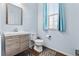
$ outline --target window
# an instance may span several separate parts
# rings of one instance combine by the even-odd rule
[[[49,3],[47,4],[48,10],[48,29],[55,30],[59,29],[58,28],[58,24],[59,12],[59,5],[55,3],[56,4]]]
[[[58,30],[62,32],[65,32],[66,31],[66,27],[65,16],[64,5],[60,3],[61,4],[55,3],[46,3],[48,4],[44,4],[44,26],[43,26],[45,31],[47,31],[51,29],[51,30],[55,29],[53,30]]]
[[[58,27],[57,28],[58,24],[58,13],[53,14],[49,15],[48,16],[48,20],[49,18],[48,23],[48,28],[51,29],[57,29]]]
[[[46,30],[46,31],[51,29],[51,30],[55,29],[53,30],[58,30],[58,25],[59,13],[59,4],[57,3],[46,3],[48,4],[44,4],[44,30]]]

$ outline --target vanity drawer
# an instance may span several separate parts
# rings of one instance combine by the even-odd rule
[[[8,43],[7,42],[6,47],[8,47],[12,46],[16,44],[16,47],[19,43],[20,42],[16,42],[12,43]]]
[[[27,49],[28,47],[29,49],[29,43],[27,42],[23,42],[25,43],[21,43],[20,50],[23,51]]]
[[[19,43],[19,39],[17,38],[13,39],[6,39],[6,45],[10,45]]]
[[[20,42],[21,44],[27,42],[25,43],[29,43],[29,40],[23,40],[23,38]]]
[[[6,44],[10,43],[19,42],[19,38],[14,38],[16,39],[6,39]]]
[[[19,48],[15,50],[10,50],[6,52],[6,56],[12,56],[18,54],[20,50],[19,49]]]
[[[8,46],[6,46],[6,50],[8,51],[9,50],[13,50],[14,48],[14,50],[18,48],[19,48],[19,43],[15,44],[12,44]]]
[[[24,35],[26,34],[22,35],[18,35],[14,36],[16,35],[12,36],[7,36],[5,41],[6,41],[5,45],[6,43],[6,55],[9,56],[15,55],[21,52],[22,52],[28,48],[29,48],[29,35]]]
[[[20,42],[24,42],[29,40],[29,37],[26,35],[20,37]]]
[[[18,53],[19,51],[19,47],[20,49],[19,44],[14,44],[12,45],[6,46],[6,55],[14,55]],[[16,52],[15,53],[15,51],[16,51]]]
[[[9,39],[19,38],[19,35],[15,35],[13,36],[7,36],[4,38]]]

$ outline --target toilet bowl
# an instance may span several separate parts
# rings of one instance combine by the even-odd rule
[[[42,48],[43,42],[44,41],[40,39],[36,39],[35,41],[34,39],[35,44],[34,47],[34,51],[35,49],[38,53],[39,52],[43,51],[43,46]]]

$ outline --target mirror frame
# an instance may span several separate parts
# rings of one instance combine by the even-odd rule
[[[6,3],[6,24],[9,25],[22,25],[23,23],[23,21],[22,18],[23,20],[22,15],[23,15],[22,8],[19,7],[15,5],[8,3]],[[8,21],[8,15],[9,17],[8,12],[8,4],[15,6],[21,9],[21,14],[20,19],[21,17],[20,24],[9,24]]]

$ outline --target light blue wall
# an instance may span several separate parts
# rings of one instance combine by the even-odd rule
[[[43,38],[44,42],[45,40],[44,45],[52,49],[55,49],[63,52],[66,53],[74,55],[75,51],[75,49],[79,49],[79,26],[78,28],[79,22],[79,4],[63,4],[65,5],[65,9],[66,21],[66,32],[52,31],[44,32],[43,29],[43,4],[39,4],[38,7],[39,5],[38,10],[38,29],[39,35]],[[47,39],[46,35],[48,35],[48,34],[52,36],[52,39],[51,40]]]
[[[35,3],[31,4],[22,4],[23,12],[23,25],[8,25],[4,24],[6,23],[6,5],[4,4],[0,4],[0,18],[1,24],[0,22],[1,26],[2,31],[14,31],[12,30],[16,28],[17,27],[20,31],[22,29],[27,32],[36,32],[36,27],[37,13],[37,4],[33,4]]]
[[[23,27],[25,31],[32,32],[36,32],[37,22],[37,14],[38,16],[37,10],[38,12],[37,8],[37,4],[29,3],[25,4],[23,4],[23,12],[24,10],[23,15],[23,21],[24,19],[23,23],[24,23]],[[27,27],[27,28],[26,29],[26,27]]]

